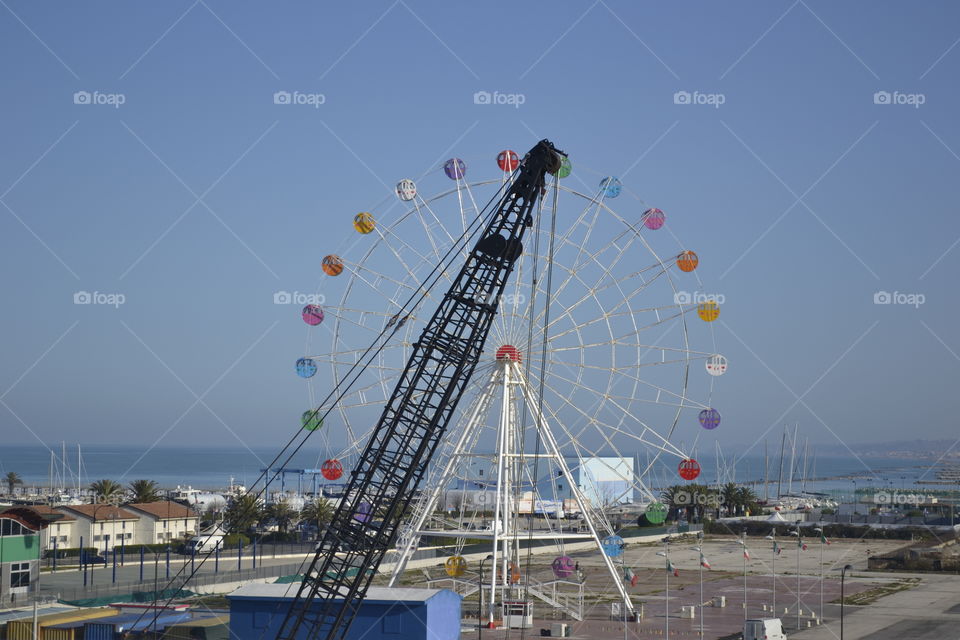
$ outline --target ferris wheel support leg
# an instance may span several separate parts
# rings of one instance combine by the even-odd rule
[[[488,383],[476,402],[467,423],[458,439],[438,481],[429,489],[427,501],[413,520],[410,535],[398,549],[398,557],[387,586],[394,587],[402,575],[409,560],[419,545],[420,533],[430,515],[434,510],[444,489],[452,479],[458,459],[463,456],[467,444],[481,424],[480,418],[485,415],[493,398],[498,372],[494,370]]]
[[[571,489],[584,520],[597,547],[600,552],[611,578],[619,593],[628,612],[633,612],[634,608],[629,595],[624,586],[621,578],[610,558],[603,550],[602,544],[591,512],[587,507],[585,499],[579,489],[571,479]],[[521,388],[528,406],[532,414],[549,453],[554,456],[565,477],[572,479],[571,472],[547,423],[539,409],[539,404],[525,381],[521,381]]]
[[[501,601],[506,594],[505,589],[509,579],[510,572],[508,572],[506,538],[509,531],[506,520],[510,517],[511,510],[509,505],[510,493],[509,489],[511,480],[509,464],[510,442],[510,367],[503,367],[501,381],[502,387],[500,419],[498,423],[497,448],[498,457],[497,476],[497,490],[492,527],[493,527],[493,536],[490,591],[486,612],[487,622],[493,622],[498,584],[498,568],[503,584]],[[501,543],[503,543],[503,548],[501,553]]]

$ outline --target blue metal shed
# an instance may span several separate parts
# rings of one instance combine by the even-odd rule
[[[460,636],[461,597],[453,591],[442,589],[391,588],[371,587],[347,636],[347,640],[458,640]],[[232,640],[259,640],[276,637],[299,587],[298,583],[286,584],[252,584],[244,586],[227,596],[230,603],[230,628]],[[298,640],[307,640],[308,630],[302,627],[297,634]]]

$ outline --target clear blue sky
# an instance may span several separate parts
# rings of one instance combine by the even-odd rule
[[[348,232],[350,215],[384,200],[396,179],[437,169],[445,154],[486,160],[503,147],[526,150],[540,137],[550,137],[582,167],[622,176],[629,189],[670,212],[671,229],[700,254],[705,289],[726,296],[716,341],[732,365],[714,395],[724,414],[721,442],[752,442],[770,428],[799,421],[812,440],[826,443],[950,436],[956,433],[957,332],[960,219],[958,215],[960,11],[955,3],[832,2],[662,3],[609,0],[595,3],[295,2],[39,3],[5,0],[0,8],[0,39],[4,116],[0,121],[0,279],[3,291],[0,425],[5,442],[68,441],[149,444],[176,423],[162,443],[238,444],[225,425],[250,444],[270,445],[293,428],[304,397],[290,364],[303,350],[304,326],[291,308],[272,304],[273,291],[316,289],[321,257]],[[72,304],[75,291],[123,293],[122,307]],[[274,104],[273,93],[283,91],[324,94],[320,107]],[[473,104],[476,91],[524,94],[521,107]],[[880,290],[924,294],[923,306],[873,304]],[[73,103],[77,91],[124,95],[121,107]],[[722,94],[723,105],[674,104],[677,91]],[[922,94],[923,104],[875,104],[874,93],[895,95]]]

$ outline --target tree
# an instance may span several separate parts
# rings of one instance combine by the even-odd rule
[[[13,471],[11,471],[6,474],[5,478],[5,482],[8,488],[8,492],[11,496],[14,493],[16,486],[23,484],[23,481],[19,475],[19,474]]]
[[[133,502],[138,503],[146,503],[155,502],[160,499],[158,485],[154,480],[141,479],[132,481],[129,486],[129,490],[133,495]]]
[[[108,479],[102,479],[91,483],[89,488],[94,494],[97,503],[117,502],[122,498],[124,491],[123,486],[114,480]]]
[[[265,509],[265,514],[266,518],[275,522],[281,532],[286,533],[290,527],[298,517],[299,513],[295,510],[285,501],[281,501],[270,505]]]
[[[224,513],[224,526],[229,533],[242,533],[247,531],[261,520],[263,516],[263,510],[256,496],[251,494],[245,494],[231,500]]]
[[[334,511],[333,505],[327,498],[319,497],[307,503],[306,503],[300,513],[300,518],[305,521],[321,529],[331,521]]]
[[[739,486],[736,483],[728,482],[720,490],[721,503],[725,507],[727,515],[735,516],[738,515],[738,508],[742,506],[742,497]]]

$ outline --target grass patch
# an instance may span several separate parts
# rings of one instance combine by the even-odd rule
[[[845,597],[842,604],[849,605],[869,605],[886,596],[913,588],[919,584],[921,578],[907,578],[891,583],[877,586],[857,594]],[[832,602],[835,603],[840,603],[840,598]]]

